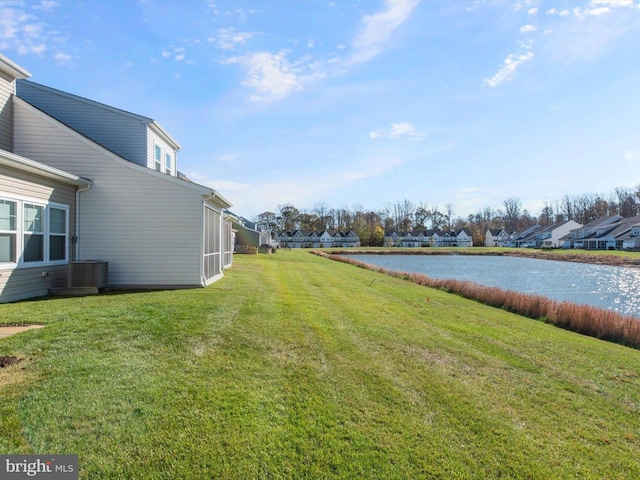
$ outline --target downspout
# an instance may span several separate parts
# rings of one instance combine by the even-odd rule
[[[76,213],[75,230],[75,234],[72,240],[73,248],[74,252],[73,256],[73,260],[76,261],[78,260],[78,244],[80,224],[80,193],[89,191],[93,184],[89,183],[87,186],[76,189],[76,197],[75,201]]]

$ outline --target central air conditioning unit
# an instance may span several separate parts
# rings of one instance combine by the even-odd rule
[[[70,262],[70,287],[74,288],[83,287],[91,287],[101,289],[108,288],[108,262],[97,260],[87,260],[85,261],[80,261]]]

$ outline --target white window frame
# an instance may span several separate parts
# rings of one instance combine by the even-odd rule
[[[18,225],[19,217],[19,212],[18,214],[19,206],[18,201],[14,199],[0,198],[0,201],[8,203],[12,203],[14,206],[13,218],[14,222],[13,229],[0,229],[0,234],[8,236],[13,236],[13,251],[10,255],[10,258],[13,258],[13,261],[6,261],[4,262],[0,261],[0,266],[7,264],[11,265],[16,263],[18,258],[18,247],[19,223]]]
[[[154,170],[171,175],[173,174],[176,155],[174,151],[158,142],[154,140]]]
[[[165,173],[170,174],[172,173],[172,170],[173,156],[170,152],[166,151],[165,151],[164,155],[165,161]]]
[[[52,202],[48,202],[37,199],[8,195],[0,193],[0,200],[15,203],[16,207],[16,230],[12,231],[5,230],[1,230],[0,233],[8,233],[15,234],[15,262],[0,262],[0,269],[39,267],[46,265],[64,265],[69,263],[69,244],[71,236],[69,231],[70,211],[69,205]],[[25,247],[25,236],[34,235],[43,235],[43,251],[42,260],[32,261],[24,261]],[[24,211],[25,205],[31,205],[43,208],[43,215],[41,229],[35,232],[26,231],[24,223]],[[52,236],[64,237],[64,259],[50,260],[50,242]],[[63,210],[65,214],[64,234],[57,232],[51,232],[51,225],[50,217],[52,209]]]
[[[158,171],[162,172],[162,148],[158,143],[154,143],[154,162],[155,170]]]

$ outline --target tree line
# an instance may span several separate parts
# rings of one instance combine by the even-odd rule
[[[255,223],[274,232],[299,230],[352,230],[358,233],[362,246],[383,246],[385,231],[407,232],[415,229],[454,230],[465,228],[472,234],[474,245],[483,245],[485,232],[490,228],[503,229],[509,232],[520,231],[537,224],[543,227],[559,222],[573,220],[583,225],[599,217],[618,214],[624,217],[640,216],[640,184],[633,188],[617,187],[607,195],[590,193],[578,195],[566,195],[559,201],[545,203],[540,212],[536,215],[523,208],[519,197],[507,197],[499,208],[486,207],[464,218],[456,215],[455,204],[449,203],[441,207],[424,203],[416,204],[408,200],[385,204],[377,211],[369,210],[359,205],[348,208],[332,208],[323,202],[316,203],[311,210],[299,209],[290,203],[279,205],[276,212],[267,211],[253,217]]]

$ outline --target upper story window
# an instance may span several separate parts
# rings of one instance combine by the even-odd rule
[[[171,174],[174,168],[174,153],[172,150],[162,146],[162,145],[156,143],[154,146],[154,169],[157,171],[168,174]]]
[[[155,147],[154,157],[155,161],[155,170],[158,171],[162,171],[162,150],[160,146],[156,144]]]
[[[640,236],[640,227],[633,227],[632,231],[632,235],[636,236]],[[1,217],[0,220],[1,222]]]
[[[36,203],[11,199],[0,199],[0,263],[7,264],[30,264],[48,262],[66,262],[68,258],[68,206]]]

